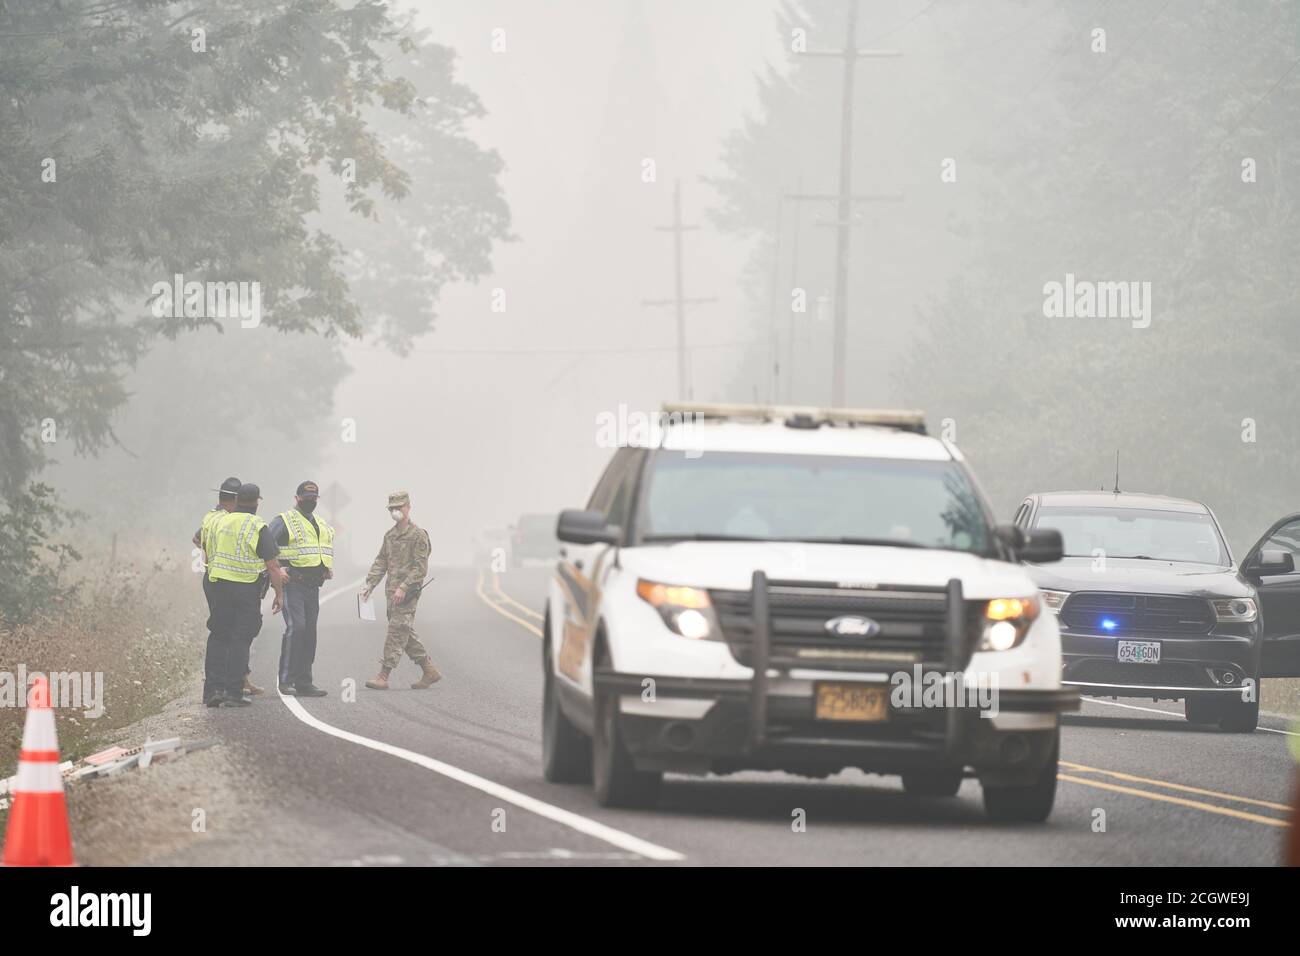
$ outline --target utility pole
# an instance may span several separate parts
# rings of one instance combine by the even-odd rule
[[[683,257],[682,252],[682,233],[697,230],[699,225],[686,225],[682,223],[680,178],[674,185],[674,215],[672,225],[655,227],[656,231],[673,232],[674,249],[675,293],[672,299],[642,300],[644,306],[664,306],[671,305],[675,308],[678,354],[678,374],[677,391],[679,401],[691,398],[687,365],[687,352],[685,342],[685,306],[713,302],[717,298],[687,298],[684,293]]]
[[[808,51],[803,55],[837,57],[844,61],[841,108],[839,187],[837,197],[837,237],[834,303],[834,328],[832,346],[832,405],[838,407],[845,403],[845,354],[847,338],[848,294],[848,272],[852,222],[852,154],[854,82],[856,61],[860,58],[895,57],[901,55],[896,50],[859,50],[856,46],[858,0],[850,0],[844,47],[838,51]]]

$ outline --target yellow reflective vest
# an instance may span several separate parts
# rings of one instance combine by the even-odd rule
[[[210,565],[212,561],[212,528],[218,518],[228,513],[225,509],[219,507],[211,510],[203,516],[200,529],[200,547],[203,552],[205,565]]]
[[[322,566],[333,569],[333,543],[335,532],[321,517],[313,515],[320,534],[309,519],[295,508],[279,514],[288,532],[289,542],[280,548],[279,560],[297,568],[306,568]]]
[[[258,515],[240,512],[232,512],[216,516],[209,529],[209,580],[216,582],[222,580],[243,583],[254,583],[265,569],[265,562],[257,556],[256,551],[260,530],[267,525]]]

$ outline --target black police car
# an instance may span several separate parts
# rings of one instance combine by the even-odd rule
[[[1062,534],[1066,557],[1058,563],[1031,566],[1031,573],[1043,592],[1045,606],[1058,615],[1063,649],[1063,682],[1091,695],[1184,700],[1187,719],[1194,723],[1216,723],[1225,731],[1252,732],[1258,722],[1260,677],[1300,677],[1300,574],[1295,570],[1300,550],[1300,513],[1277,521],[1237,566],[1212,511],[1200,502],[1155,495],[1098,491],[1038,493],[1024,499],[1013,520],[1024,530],[1054,528]]]

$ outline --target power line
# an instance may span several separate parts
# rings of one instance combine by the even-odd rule
[[[911,24],[935,7],[942,0],[933,0],[915,14],[897,26],[872,38],[868,43],[874,43],[893,35]]]
[[[1211,156],[1231,140],[1259,106],[1265,101],[1300,64],[1300,58],[1291,64],[1288,68],[1246,111],[1241,118],[1214,146],[1207,150],[1203,158],[1189,169],[1186,178],[1190,178]]]
[[[1126,47],[1116,57],[1116,61],[1111,64],[1109,68],[1088,87],[1083,92],[1075,101],[1070,104],[1069,109],[1073,111],[1120,67],[1131,60],[1124,59],[1123,54],[1129,50],[1131,45],[1135,46],[1142,36],[1148,33],[1169,6],[1172,0],[1166,0],[1159,10],[1150,18],[1145,26],[1134,36]]]
[[[493,347],[477,348],[473,347],[461,348],[414,347],[408,350],[412,353],[438,355],[532,356],[556,355],[561,356],[608,354],[643,354],[676,352],[678,347],[674,345],[660,346],[620,346],[577,348],[559,347],[531,348],[497,348]],[[697,344],[686,347],[691,351],[698,350],[747,348],[762,344],[758,339],[746,341]],[[378,345],[347,344],[345,350],[385,352],[401,357],[391,349]]]

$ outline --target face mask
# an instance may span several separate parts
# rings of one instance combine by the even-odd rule
[[[394,521],[400,521],[403,517],[401,509],[395,509],[390,509],[390,515]]]
[[[305,514],[311,514],[315,509],[318,502],[314,499],[306,499],[299,502],[299,510]]]

